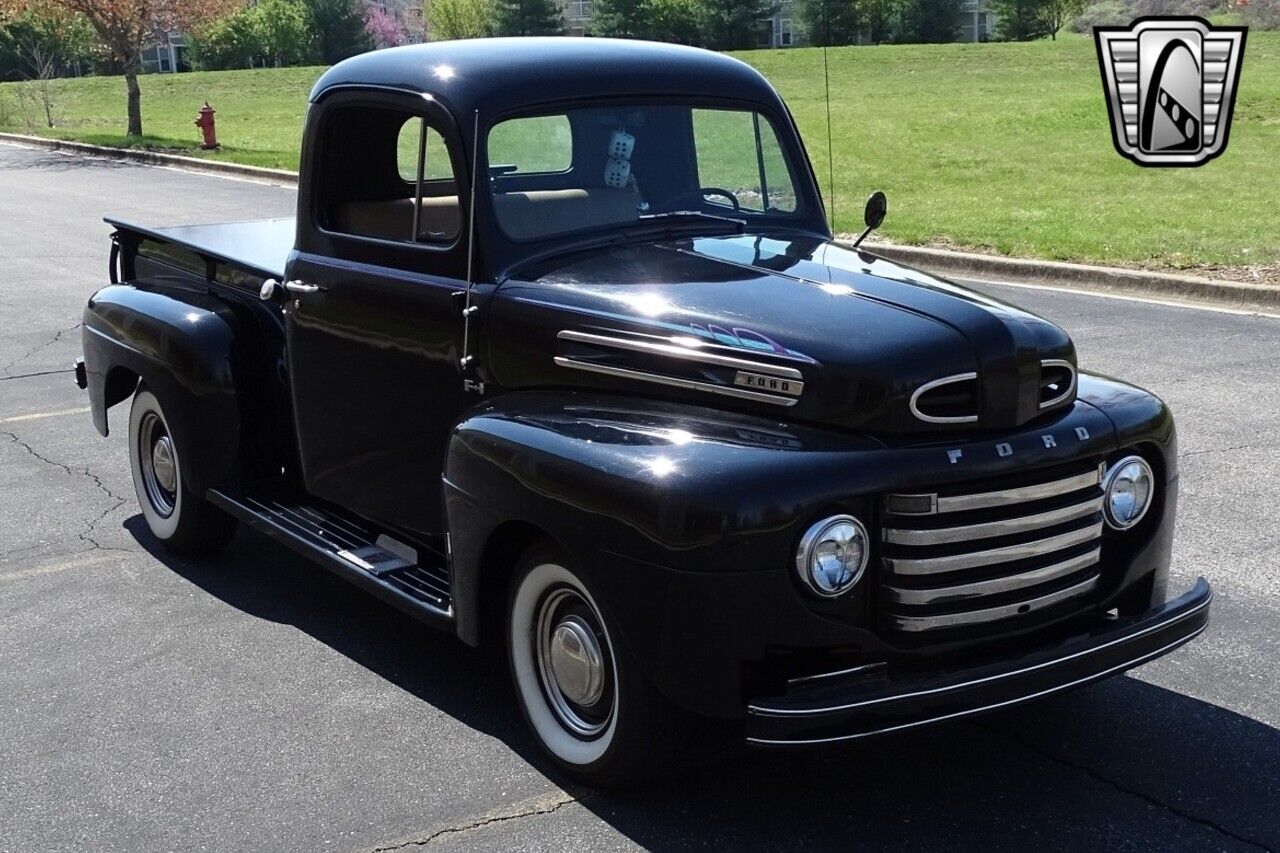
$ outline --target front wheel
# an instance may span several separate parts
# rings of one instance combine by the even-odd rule
[[[638,665],[614,639],[616,632],[604,617],[591,592],[558,550],[540,547],[525,558],[514,577],[509,598],[507,650],[514,684],[523,712],[540,746],[561,768],[581,782],[600,787],[616,787],[632,783],[657,770],[683,746],[686,717],[662,697],[639,670]]]
[[[130,461],[134,484],[142,513],[152,534],[169,550],[187,554],[208,553],[219,549],[229,541],[235,530],[235,519],[221,511],[190,489],[183,474],[191,450],[181,446],[171,430],[159,400],[145,385],[140,385],[133,400],[129,427]]]

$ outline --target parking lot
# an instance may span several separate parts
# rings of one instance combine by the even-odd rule
[[[534,850],[659,848],[876,849],[1276,850],[1280,848],[1280,449],[1280,318],[1041,289],[977,285],[1060,323],[1073,335],[1083,367],[1143,384],[1169,402],[1178,418],[1182,480],[1172,593],[1205,574],[1218,591],[1209,632],[1174,654],[1088,689],[964,722],[838,749],[798,753],[731,749],[643,790],[607,795],[566,787],[535,756],[497,660],[418,624],[256,534],[242,530],[219,559],[186,561],[160,551],[138,513],[125,453],[126,406],[112,410],[110,439],[96,434],[70,369],[80,347],[79,317],[87,297],[106,282],[109,227],[104,214],[157,225],[292,215],[292,188],[70,156],[0,144],[0,782],[0,850],[397,850],[420,846]]]

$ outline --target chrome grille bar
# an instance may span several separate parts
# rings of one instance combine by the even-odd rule
[[[1013,575],[986,580],[943,587],[933,587],[926,589],[914,589],[895,587],[885,587],[885,593],[890,600],[904,604],[923,605],[939,604],[963,601],[970,598],[1004,593],[1060,579],[1097,563],[1100,558],[1100,547],[1088,552],[1048,566]]]
[[[892,614],[889,619],[899,630],[916,632],[941,628],[950,628],[1000,620],[1028,613],[1084,595],[1094,590],[1098,582],[1098,576],[1094,575],[1088,579],[1059,591],[1023,601],[977,610],[930,616],[915,616]]]
[[[1099,586],[1101,578],[1103,518],[1102,464],[1083,460],[1072,469],[1064,466],[1047,473],[1032,472],[1020,482],[1010,476],[956,495],[954,487],[925,495],[887,494],[882,541],[881,609],[888,626],[906,632],[958,629],[1022,618],[1035,620],[1035,613],[1063,602],[1082,601]],[[1007,487],[994,490],[995,482]]]
[[[890,498],[914,499],[933,498],[933,513],[957,512],[1008,506],[1067,494],[1101,484],[1104,466],[1100,464],[1095,469],[1051,482],[980,493],[954,496],[944,496],[923,494],[894,495]]]
[[[1089,542],[1100,537],[1102,530],[1102,520],[1085,527],[1050,537],[1029,542],[981,551],[941,557],[909,559],[886,558],[886,564],[895,574],[914,575],[927,575],[973,568],[1040,556]]]
[[[1045,512],[994,521],[951,527],[924,530],[920,529],[886,528],[883,533],[884,541],[896,544],[924,546],[968,541],[1022,533],[1075,520],[1100,512],[1104,499],[1099,495],[1081,503]]]

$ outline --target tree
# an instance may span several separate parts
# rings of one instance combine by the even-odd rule
[[[864,27],[864,19],[863,10],[857,0],[799,0],[799,16],[809,37],[809,42],[815,46],[832,45],[844,45],[856,43],[859,33]]]
[[[493,0],[429,0],[425,11],[428,19],[430,36],[435,40],[477,38],[491,36],[495,30],[495,12]]]
[[[398,46],[406,42],[407,34],[403,26],[395,17],[380,7],[371,5],[365,12],[365,27],[375,47],[381,48]]]
[[[592,20],[592,28],[599,35],[611,37],[638,37],[647,29],[646,0],[594,0]]]
[[[891,15],[894,41],[908,43],[938,43],[954,41],[957,29],[957,17],[960,11],[960,0],[896,0]]]
[[[326,64],[334,64],[344,59],[373,49],[373,44],[365,25],[359,0],[306,0],[306,5],[319,59]]]
[[[1079,17],[1084,10],[1084,0],[995,0],[994,6],[998,16],[997,33],[1000,38],[1008,40],[1026,41],[1048,36],[1056,41],[1056,34],[1069,22]]]
[[[201,69],[220,70],[252,66],[255,57],[261,55],[262,47],[261,39],[253,24],[254,23],[248,7],[236,13],[215,21],[193,34],[190,39],[190,56],[195,65]]]
[[[647,35],[650,27],[646,0],[594,0],[592,22],[592,29],[599,35],[611,37],[638,37]]]
[[[297,65],[311,60],[316,51],[316,38],[306,8],[300,0],[259,0],[256,4],[248,9],[253,29],[260,43],[259,53],[266,62],[282,65]]]
[[[264,65],[296,65],[310,60],[316,51],[308,12],[299,0],[260,0],[256,5],[243,8],[234,14],[215,21],[193,35],[191,41],[193,59],[204,69],[226,69],[252,66],[257,63]]]
[[[728,50],[759,47],[761,19],[769,17],[774,7],[770,0],[702,0],[700,4],[700,23],[704,43],[715,50]]]
[[[893,13],[895,0],[859,0],[859,5],[869,41],[873,44],[879,44],[892,39]]]
[[[496,0],[496,30],[499,35],[508,36],[530,36],[563,35],[564,25],[561,7],[556,0]]]
[[[0,22],[0,80],[16,80],[30,78],[35,71],[33,64],[46,65],[51,60],[57,72],[74,63],[90,60],[96,38],[93,30],[81,16],[69,14],[49,7],[37,7],[22,10],[6,23]]]
[[[994,0],[993,8],[997,15],[997,37],[1003,40],[1016,41],[1028,41],[1038,39],[1049,34],[1045,13],[1046,0]]]
[[[699,21],[697,0],[645,0],[644,11],[647,18],[646,38],[666,42],[684,44],[700,44],[698,25]]]
[[[1084,0],[1045,0],[1043,17],[1044,24],[1051,39],[1056,41],[1056,36],[1059,31],[1083,12],[1084,8]]]
[[[36,0],[0,0],[0,13],[7,10],[11,15],[23,9],[49,8],[82,16],[94,30],[99,49],[109,61],[118,64],[123,70],[127,96],[127,134],[142,135],[142,126],[138,77],[141,67],[141,54],[157,31],[194,30],[203,23],[227,12],[236,0]]]

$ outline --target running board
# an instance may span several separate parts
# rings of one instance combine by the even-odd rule
[[[250,492],[210,489],[206,496],[211,503],[252,527],[415,617],[439,626],[453,628],[451,587],[445,559],[432,551],[418,551],[383,534],[379,535],[361,520],[293,500]]]

